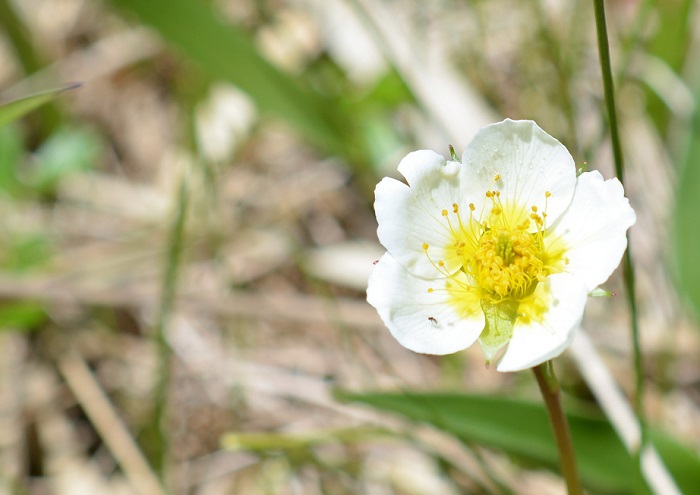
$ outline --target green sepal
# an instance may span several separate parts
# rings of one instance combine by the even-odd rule
[[[515,322],[517,318],[517,314],[519,302],[515,300],[508,300],[495,304],[482,300],[481,306],[485,316],[485,326],[478,340],[486,358],[486,365],[490,365],[497,352],[508,343],[512,336]]]
[[[611,297],[615,296],[615,292],[610,291],[597,287],[588,293],[589,298],[590,297]]]
[[[587,170],[588,164],[587,162],[583,162],[583,164],[577,169],[576,173],[577,177],[579,176]]]
[[[459,158],[456,153],[453,146],[451,145],[449,145],[450,156],[452,160],[453,161],[460,162]]]

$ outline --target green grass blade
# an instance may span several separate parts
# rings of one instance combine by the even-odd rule
[[[694,63],[688,56],[688,49],[692,45],[693,31],[695,27],[692,18],[693,0],[675,0],[667,2],[658,2],[658,7],[655,11],[654,23],[656,28],[653,34],[647,42],[647,50],[650,54],[666,63],[671,71],[678,74],[682,73],[685,64]],[[648,102],[648,113],[661,134],[665,134],[671,115],[662,99],[653,90],[647,90]]]
[[[493,396],[453,394],[392,394],[388,393],[362,394],[340,393],[339,397],[344,400],[362,402],[383,410],[398,413],[417,421],[429,423],[468,443],[477,443],[496,448],[539,465],[555,470],[558,465],[556,448],[544,407],[540,404]],[[609,423],[603,417],[579,414],[567,414],[569,420],[583,485],[598,493],[648,494],[638,468]],[[700,460],[698,456],[662,435],[657,434],[653,438],[659,441],[659,450],[684,493],[691,493],[700,483]]]
[[[159,475],[164,484],[168,487],[167,470],[171,463],[171,429],[168,423],[169,418],[168,413],[171,376],[171,351],[167,339],[167,331],[172,315],[175,303],[181,262],[185,245],[186,225],[189,202],[189,191],[187,178],[183,177],[176,193],[175,208],[175,216],[169,230],[166,247],[165,268],[162,282],[159,306],[155,328],[159,359],[159,377],[156,387],[152,429],[154,436],[154,441],[150,446],[153,453],[153,461],[155,470]]]
[[[275,114],[286,120],[312,141],[328,150],[334,151],[342,148],[342,136],[336,131],[327,112],[329,102],[309,91],[304,90],[298,80],[278,70],[263,58],[245,32],[235,26],[225,24],[205,3],[188,0],[110,0],[114,5],[136,14],[141,21],[153,27],[169,42],[200,65],[211,77],[228,81],[247,93],[263,111]]]
[[[667,469],[673,478],[679,488],[684,494],[695,493],[700,485],[700,466],[698,460],[698,454],[692,449],[678,443],[666,435],[654,430],[649,430],[649,438],[651,442],[656,448],[664,462]]]
[[[676,200],[674,239],[678,279],[682,293],[695,311],[695,316],[700,318],[700,257],[698,253],[700,246],[700,223],[698,216],[700,209],[700,156],[700,107],[697,103],[689,128],[687,146],[679,176]],[[695,92],[696,102],[700,101],[700,83]]]
[[[0,104],[0,126],[3,126],[21,117],[35,109],[49,102],[62,93],[69,90],[74,89],[80,86],[79,84],[71,84],[69,85],[33,94],[25,97],[19,98]]]

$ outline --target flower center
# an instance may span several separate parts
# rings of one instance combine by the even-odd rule
[[[431,257],[431,247],[424,242],[422,248],[437,271],[447,279],[445,288],[461,314],[468,315],[479,311],[509,314],[507,319],[520,318],[540,318],[549,306],[543,299],[545,292],[535,293],[539,283],[544,282],[549,275],[563,271],[568,260],[565,256],[566,247],[557,241],[553,247],[546,231],[547,201],[552,194],[546,192],[542,212],[535,204],[529,207],[502,200],[500,190],[490,190],[485,193],[488,200],[479,213],[473,203],[469,204],[469,217],[463,216],[458,204],[453,204],[451,210],[443,209],[441,213],[451,234],[452,242],[443,248],[442,257],[437,259]],[[498,174],[494,177],[494,183],[501,180]]]
[[[547,214],[546,203],[551,194],[545,193],[544,212],[534,205],[528,208],[524,206],[502,201],[500,191],[490,190],[485,193],[488,201],[477,216],[475,204],[469,204],[469,217],[463,217],[458,205],[453,203],[451,211],[443,209],[440,215],[446,220],[454,242],[443,251],[445,258],[436,260],[430,256],[428,243],[423,243],[423,250],[438,271],[452,280],[447,289],[458,299],[466,297],[470,302],[478,301],[482,304],[498,305],[506,301],[521,302],[533,295],[539,282],[543,282],[550,274],[561,271],[566,261],[561,250],[546,249],[545,243]],[[497,174],[493,182],[501,179]]]
[[[543,249],[541,235],[529,233],[526,224],[510,230],[502,225],[486,229],[479,239],[477,249],[465,256],[463,266],[472,277],[481,291],[481,298],[491,303],[497,303],[507,299],[519,300],[533,293],[538,282],[544,280],[547,274],[543,258]]]
[[[451,210],[441,209],[441,215],[450,233],[450,242],[439,248],[440,258],[434,258],[431,254],[436,253],[427,242],[422,242],[422,248],[429,261],[441,276],[435,280],[444,280],[444,287],[429,287],[427,292],[446,291],[449,302],[461,316],[466,317],[482,313],[485,325],[478,339],[489,363],[499,350],[510,341],[516,322],[542,321],[544,316],[554,302],[549,292],[549,285],[544,283],[549,275],[564,272],[569,261],[565,255],[568,248],[561,238],[552,236],[547,230],[547,206],[551,193],[547,190],[539,206],[519,204],[516,198],[501,199],[502,177],[497,173],[492,181],[496,188],[485,192],[486,200],[478,213],[475,203],[468,203],[468,217],[463,215],[458,204],[453,202]]]

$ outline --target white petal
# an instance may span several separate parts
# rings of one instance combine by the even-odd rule
[[[566,210],[573,195],[576,179],[575,165],[572,157],[562,144],[544,131],[532,121],[515,121],[507,119],[502,122],[486,126],[480,130],[465,150],[462,162],[462,183],[475,184],[472,189],[480,191],[481,196],[488,190],[501,190],[501,200],[513,203],[528,212],[531,206],[537,206],[541,212],[546,210],[548,222],[552,222]],[[493,180],[497,174],[501,177],[497,182]],[[552,194],[549,198],[545,198],[546,191]]]
[[[506,351],[497,366],[497,370],[503,372],[517,371],[533,367],[560,355],[572,342],[574,334],[580,323],[587,298],[587,289],[578,278],[572,275],[562,273],[548,277],[551,302],[548,312],[543,315],[542,321],[538,322],[533,319],[527,324],[516,321],[513,335]],[[540,283],[536,291],[545,291],[545,285]]]
[[[375,209],[379,226],[377,231],[380,242],[399,263],[414,274],[422,277],[433,278],[442,276],[434,264],[441,260],[445,262],[445,271],[451,274],[461,267],[462,261],[454,252],[448,254],[445,248],[454,242],[448,223],[441,213],[444,209],[452,212],[453,202],[462,206],[459,176],[460,163],[447,161],[435,152],[423,150],[411,153],[402,160],[398,169],[408,180],[410,187],[394,179],[385,178],[377,186],[375,192]],[[422,247],[424,243],[429,245],[430,259]],[[468,206],[464,205],[462,209],[468,212]]]
[[[552,247],[556,249],[559,245],[557,238],[561,238],[563,246],[568,248],[565,255],[569,260],[566,271],[582,278],[589,291],[606,281],[619,264],[627,244],[626,232],[636,221],[635,213],[624,196],[624,190],[617,178],[605,181],[599,172],[593,171],[579,175],[571,206],[551,228],[553,242]]]
[[[428,288],[440,289],[435,285],[442,282],[444,288],[444,280],[427,281],[413,276],[402,267],[388,252],[379,261],[370,277],[367,293],[367,301],[377,309],[380,316],[394,337],[405,347],[415,352],[440,355],[452,353],[469,347],[478,337],[484,326],[483,313],[479,310],[471,317],[465,318],[457,314],[454,306],[447,304],[447,294],[439,289],[429,293]]]
[[[424,180],[431,184],[437,183],[440,175],[440,170],[445,166],[446,162],[445,158],[441,155],[431,150],[419,150],[410,153],[402,159],[398,166],[398,170],[406,179],[409,184],[413,187],[419,186]]]

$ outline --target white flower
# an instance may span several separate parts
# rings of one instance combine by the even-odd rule
[[[580,322],[588,293],[607,280],[619,263],[627,244],[626,232],[636,219],[618,179],[605,180],[596,170],[576,176],[575,163],[565,147],[531,121],[505,121],[482,128],[465,150],[461,163],[447,160],[433,151],[415,151],[404,158],[397,168],[410,185],[386,177],[377,185],[375,206],[379,240],[388,251],[378,262],[370,278],[367,296],[395,338],[405,347],[419,353],[446,354],[462,350],[478,340],[489,364],[501,347],[508,346],[497,365],[498,371],[514,371],[532,367],[558,356],[569,345]]]

